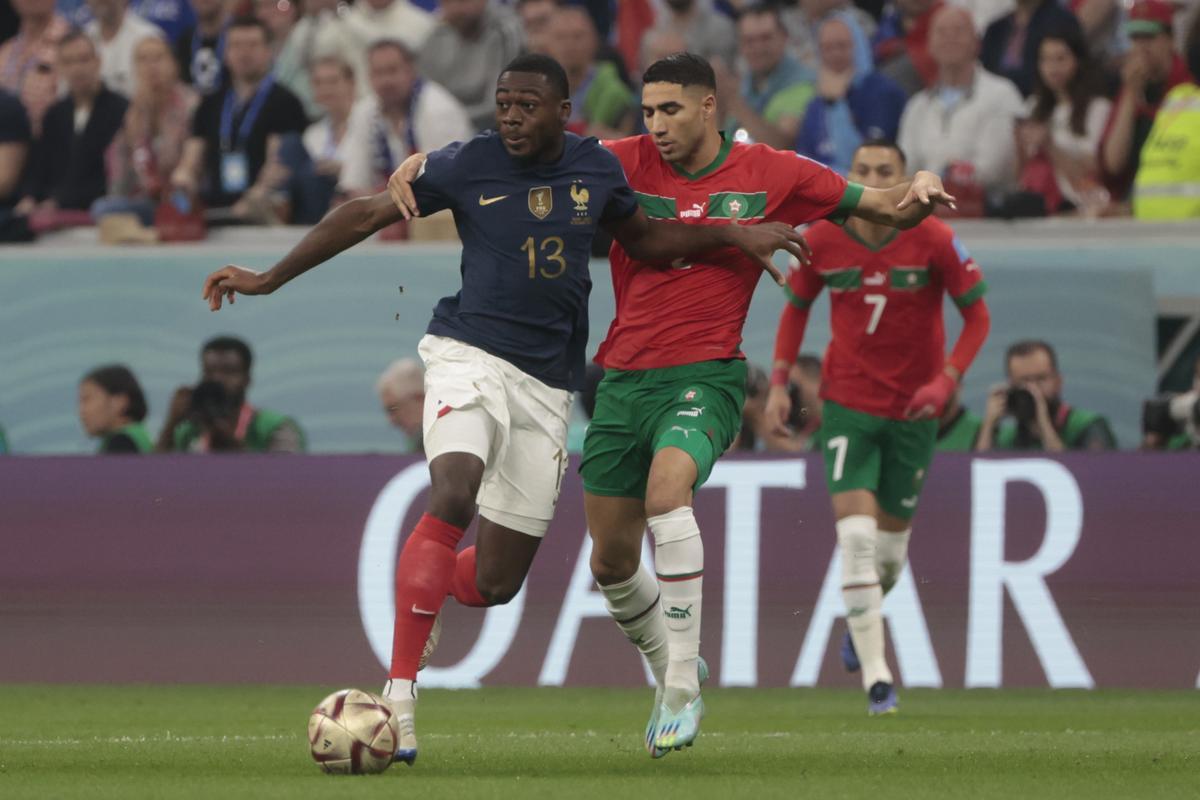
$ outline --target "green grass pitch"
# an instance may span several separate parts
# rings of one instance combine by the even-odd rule
[[[394,766],[381,776],[326,776],[308,756],[305,729],[308,711],[334,687],[66,686],[0,685],[0,798],[347,798],[483,800],[487,798],[711,798],[749,800],[766,797],[845,798],[1136,798],[1200,797],[1200,692],[902,691],[900,715],[869,720],[861,693],[847,690],[708,690],[709,715],[696,747],[653,762],[641,748],[641,735],[651,696],[649,690],[561,689],[498,689],[424,692],[418,717],[421,752],[416,767]]]

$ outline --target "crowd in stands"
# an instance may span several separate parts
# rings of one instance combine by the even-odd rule
[[[786,0],[759,4],[741,0],[272,0],[13,0],[14,17],[0,20],[0,240],[22,240],[46,230],[96,222],[109,242],[191,237],[187,219],[205,224],[310,224],[340,200],[376,191],[408,153],[434,149],[492,126],[494,80],[505,63],[523,51],[547,52],[566,67],[573,99],[571,131],[610,138],[642,131],[637,79],[650,61],[685,48],[712,60],[728,136],[795,151],[845,172],[856,144],[872,137],[898,140],[914,168],[940,172],[965,216],[1128,215],[1154,220],[1200,217],[1200,4],[1176,5],[1169,0],[866,0]]]

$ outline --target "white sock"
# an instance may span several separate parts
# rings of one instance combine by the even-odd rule
[[[703,571],[703,545],[692,508],[684,506],[646,520],[656,543],[655,560],[667,633],[669,657],[665,681],[664,701],[672,711],[679,711],[700,692],[697,672],[701,626],[702,579]]]
[[[847,622],[855,648],[862,666],[863,689],[868,689],[876,682],[892,683],[893,679],[887,665],[884,649],[884,634],[881,607],[883,594],[875,564],[877,525],[875,517],[867,515],[853,515],[837,521],[837,537],[842,560],[842,592],[847,611]]]
[[[640,565],[634,576],[623,582],[606,586],[597,584],[605,599],[606,607],[624,634],[639,650],[647,660],[659,687],[664,686],[669,656],[667,628],[661,605],[659,585],[654,576],[645,565]]]
[[[887,594],[897,582],[907,563],[908,546],[911,535],[911,528],[899,532],[877,530],[875,562],[883,594]]]
[[[398,715],[411,715],[415,713],[415,706],[417,698],[417,690],[415,681],[402,679],[389,679],[385,684],[383,691],[383,696],[392,706]]]

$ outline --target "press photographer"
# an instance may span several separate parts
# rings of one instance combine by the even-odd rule
[[[1024,340],[1011,345],[1006,354],[1007,383],[993,388],[989,396],[976,450],[982,452],[993,450],[1043,450],[1049,452],[1061,452],[1067,450],[1115,450],[1116,442],[1107,419],[1099,414],[1072,407],[1061,399],[1063,380],[1053,348],[1042,340]]]
[[[1183,394],[1166,394],[1146,400],[1143,407],[1142,427],[1143,431],[1143,449],[1176,450],[1200,448],[1200,358],[1196,360],[1192,389]]]

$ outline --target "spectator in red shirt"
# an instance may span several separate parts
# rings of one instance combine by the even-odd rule
[[[1132,46],[1122,70],[1122,85],[1100,141],[1099,160],[1101,178],[1115,201],[1126,200],[1139,164],[1141,149],[1147,139],[1162,100],[1171,89],[1191,79],[1186,64],[1175,48],[1173,34],[1173,7],[1163,0],[1138,0],[1131,9],[1126,30],[1132,41]]]

